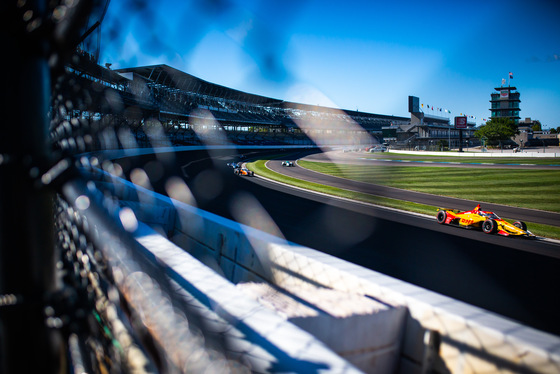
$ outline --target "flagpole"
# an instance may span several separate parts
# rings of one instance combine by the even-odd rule
[[[451,149],[450,136],[451,124],[450,126],[450,121],[448,118],[449,123],[448,121],[449,128],[448,126],[448,148],[449,152]]]

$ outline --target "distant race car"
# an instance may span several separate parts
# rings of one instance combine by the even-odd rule
[[[233,162],[231,163],[227,163],[227,167],[228,166],[232,168],[235,169],[240,167],[240,164]]]
[[[248,176],[254,176],[254,172],[249,170],[245,168],[240,168],[242,167],[234,169],[234,173],[237,175]]]
[[[387,147],[383,145],[377,145],[369,147],[366,148],[366,152],[374,153],[375,152],[385,152],[387,151]]]
[[[290,161],[283,161],[282,164],[282,166],[291,167],[295,167],[295,166],[294,162]]]
[[[441,224],[446,224],[471,229],[480,229],[484,232],[490,234],[494,233],[505,236],[516,236],[535,237],[528,229],[525,223],[521,221],[517,221],[512,224],[502,219],[492,212],[484,211],[480,210],[480,203],[473,210],[469,211],[464,211],[440,209],[437,214],[437,222]]]

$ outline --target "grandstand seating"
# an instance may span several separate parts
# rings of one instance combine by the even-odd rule
[[[372,136],[378,136],[382,126],[386,126],[395,121],[399,122],[408,120],[403,118],[358,112],[287,102],[241,92],[203,81],[197,78],[164,65],[125,69],[113,71],[97,65],[93,69],[91,60],[86,58],[81,61],[74,61],[67,69],[69,73],[74,73],[81,86],[91,92],[94,107],[100,112],[95,115],[101,117],[110,113],[115,114],[115,108],[120,108],[125,117],[130,117],[130,111],[136,111],[138,117],[147,119],[152,118],[159,120],[171,144],[182,145],[197,145],[202,144],[193,127],[193,110],[206,109],[222,128],[226,130],[226,137],[209,137],[204,141],[215,144],[226,139],[233,144],[246,145],[265,144],[270,145],[311,144],[319,139],[326,144],[336,144],[353,138],[344,134],[344,128],[350,123],[358,124]],[[143,132],[141,122],[131,127],[132,132],[140,146],[148,146],[152,140]],[[313,121],[315,129],[300,130],[293,120]],[[68,119],[81,116],[80,108],[75,108],[74,113],[69,114]],[[104,85],[104,90],[90,89],[99,84]],[[152,75],[165,78],[152,79]],[[128,124],[121,120],[123,127]],[[179,84],[173,82],[188,82]],[[313,132],[319,132],[314,137]]]

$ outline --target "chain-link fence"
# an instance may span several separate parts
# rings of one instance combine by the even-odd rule
[[[120,148],[127,145],[155,147],[169,142],[162,133],[145,134],[140,122],[151,108],[122,90],[114,74],[105,79],[96,67],[94,56],[77,47],[101,22],[109,2],[82,1],[9,1],[1,4],[2,23],[0,38],[5,57],[1,64],[5,76],[0,101],[3,117],[0,145],[0,317],[0,372],[76,372],[123,373],[160,372],[169,373],[192,372],[245,372],[244,366],[228,358],[220,334],[210,330],[195,310],[181,299],[157,263],[141,256],[134,248],[139,245],[125,228],[118,217],[119,205],[116,197],[96,186],[89,175],[96,168],[112,168],[112,162],[85,153],[100,150]],[[123,103],[134,99],[136,106],[126,113]]]
[[[111,177],[128,179],[146,190],[166,191],[176,200],[168,205],[187,203],[191,208],[198,203],[178,175],[186,173],[176,162],[177,155],[167,147],[182,146],[203,149],[222,162],[221,155],[211,147],[220,144],[275,147],[319,145],[322,149],[340,142],[358,147],[378,142],[365,129],[384,126],[392,119],[283,102],[233,91],[207,92],[196,79],[163,66],[116,71],[97,65],[98,55],[81,47],[90,42],[108,7],[107,1],[14,1],[0,4],[0,40],[6,55],[0,61],[4,77],[0,100],[2,121],[0,144],[0,372],[87,372],[116,373],[245,372],[256,369],[245,359],[253,354],[251,342],[244,342],[242,352],[229,345],[234,327],[208,318],[197,300],[169,276],[167,265],[150,255],[133,235],[136,221],[128,206],[136,204],[117,193]],[[465,305],[379,274],[300,247],[294,248],[251,231],[250,224],[274,235],[280,230],[250,194],[238,194],[228,213],[247,226],[222,232],[213,224],[195,234],[196,219],[202,219],[198,209],[176,235],[223,259],[222,273],[231,269],[229,291],[242,289],[291,317],[291,322],[310,329],[359,363],[364,347],[349,349],[343,344],[353,339],[345,322],[336,324],[341,337],[330,337],[319,321],[331,323],[354,319],[356,335],[383,336],[384,326],[398,326],[390,331],[399,337],[377,348],[390,358],[393,369],[402,355],[401,369],[445,372],[450,362],[470,368],[501,368],[534,372],[558,369],[557,358],[539,347],[528,350],[517,334],[473,325],[468,316],[454,314],[454,308],[472,313]],[[277,315],[263,336],[251,336],[276,353],[280,350],[270,342],[281,340],[285,331]],[[312,338],[295,334],[285,340],[298,351],[329,353]],[[153,154],[137,165],[132,157],[115,163],[108,151],[120,151],[124,157],[139,149],[152,148]],[[216,196],[216,174],[202,172],[206,182],[200,189],[209,201]],[[321,362],[298,361],[280,352],[278,356],[309,370],[327,370]],[[314,218],[331,221],[334,233],[341,219],[327,207]],[[254,312],[256,317],[246,324],[268,323],[268,314]],[[150,13],[150,2],[129,1],[143,13]],[[372,228],[351,223],[360,236]],[[182,226],[186,213],[176,213],[175,226]],[[283,363],[275,362],[262,368],[284,370]],[[355,369],[341,359],[335,363],[351,372]],[[218,1],[204,10],[214,15]],[[363,316],[352,309],[356,304],[364,309]],[[251,249],[239,254],[241,242]],[[322,318],[305,320],[309,312]],[[366,313],[379,313],[373,322]],[[522,326],[504,323],[524,332]],[[158,228],[165,235],[174,230]],[[394,323],[386,325],[383,314]],[[370,323],[376,331],[362,327]],[[440,300],[435,308],[429,301]],[[211,301],[212,288],[205,297]],[[146,200],[148,210],[155,206]]]

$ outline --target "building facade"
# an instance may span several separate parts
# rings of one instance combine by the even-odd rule
[[[540,121],[529,118],[525,118],[524,120],[520,120],[518,124],[519,132],[515,137],[514,140],[520,147],[536,147],[559,146],[559,139],[560,135],[551,133],[549,130],[540,130]],[[539,125],[537,131],[533,126]]]
[[[479,145],[478,139],[474,137],[476,123],[469,120],[465,129],[457,129],[452,121],[450,117],[440,116],[424,113],[420,106],[418,97],[412,96],[408,96],[408,110],[411,116],[409,123],[403,124],[393,123],[389,126],[382,126],[383,137],[383,141],[395,149],[442,150],[445,148],[452,148],[469,147]]]
[[[511,118],[517,125],[520,118],[520,93],[516,91],[516,87],[508,86],[495,88],[496,92],[492,92],[490,101],[491,105],[491,119],[500,118]]]

